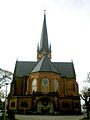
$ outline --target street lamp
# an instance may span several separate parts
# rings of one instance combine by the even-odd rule
[[[4,120],[6,120],[6,113],[7,101],[7,88],[9,83],[5,83],[6,89],[5,96],[5,100],[4,113]]]

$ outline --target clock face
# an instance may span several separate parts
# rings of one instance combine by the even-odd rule
[[[49,84],[49,80],[46,78],[45,77],[42,81],[42,83],[45,87],[46,86]]]

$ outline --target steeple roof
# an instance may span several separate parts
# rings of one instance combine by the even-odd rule
[[[48,72],[52,72],[59,73],[60,74],[56,68],[50,60],[47,55],[44,55],[42,58],[37,64],[31,73],[36,72],[45,72],[43,71]]]
[[[49,48],[48,43],[48,36],[47,32],[46,19],[46,15],[44,11],[44,19],[43,23],[41,36],[40,45],[40,51],[44,51],[47,52]]]

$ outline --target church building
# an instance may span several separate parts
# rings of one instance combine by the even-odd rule
[[[37,46],[37,61],[18,61],[17,59],[15,66],[13,77],[13,82],[12,80],[10,92],[8,99],[8,108],[9,110],[13,110],[15,113],[22,114],[80,114],[81,110],[80,99],[78,85],[76,78],[75,70],[73,62],[52,62],[51,59],[52,55],[51,46],[48,41],[48,37],[46,21],[46,13],[44,13],[44,17],[41,36],[40,42]]]

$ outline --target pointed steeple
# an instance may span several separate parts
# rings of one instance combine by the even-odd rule
[[[39,44],[38,42],[37,48],[37,52],[39,52]]]
[[[41,36],[40,45],[38,49],[39,51],[37,53],[37,59],[40,60],[45,54],[49,55],[50,60],[51,59],[50,55],[51,57],[50,53],[51,55],[50,47],[48,41],[48,35],[47,31],[46,18],[46,13],[44,9],[44,19],[43,23]]]
[[[46,13],[44,11],[44,18],[42,30],[41,37],[40,46],[40,50],[43,51],[43,50],[47,52],[48,50],[48,36],[47,32],[46,19]]]
[[[49,50],[51,54],[51,45],[50,43]]]

